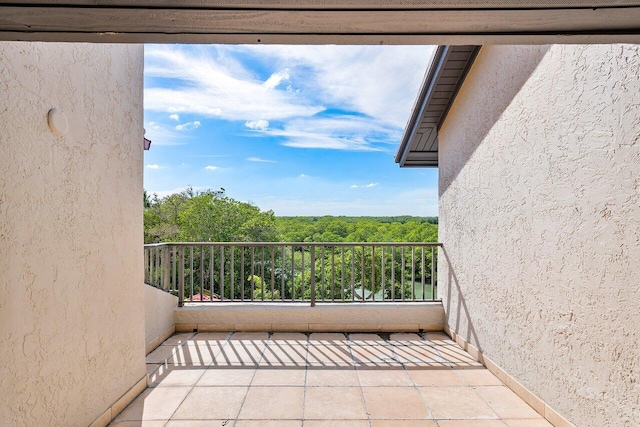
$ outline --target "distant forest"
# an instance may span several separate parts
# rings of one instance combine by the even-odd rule
[[[144,243],[175,242],[179,241],[190,242],[324,242],[436,242],[438,238],[437,227],[438,221],[437,217],[423,217],[401,216],[384,217],[318,216],[276,217],[272,211],[262,211],[257,206],[227,197],[224,189],[197,192],[190,188],[188,190],[161,198],[144,194]]]

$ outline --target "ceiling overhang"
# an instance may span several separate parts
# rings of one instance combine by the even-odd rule
[[[475,45],[488,44],[605,43],[640,42],[640,0],[2,0],[0,4],[0,40],[142,43],[182,43],[387,44]]]
[[[438,132],[481,46],[468,45],[456,46],[445,45],[437,48],[428,71],[425,76],[409,120],[405,128],[395,160],[402,167],[438,167]]]

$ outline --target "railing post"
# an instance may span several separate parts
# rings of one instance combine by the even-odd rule
[[[310,294],[311,304],[310,302],[311,307],[314,307],[316,302],[316,294],[315,271],[315,246],[310,244],[310,256],[311,260],[310,261]]]
[[[170,264],[171,266],[170,257],[170,253],[171,247],[168,245],[162,247],[161,252],[162,250],[162,259],[161,264],[162,262],[162,289],[168,292],[170,285]]]
[[[185,281],[184,272],[185,268],[184,263],[184,246],[179,246],[179,260],[178,295],[178,299],[179,297],[178,306],[181,307],[184,305],[184,293]]]

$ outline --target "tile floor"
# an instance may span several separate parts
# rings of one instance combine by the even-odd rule
[[[364,334],[314,333],[308,335],[295,333],[182,333],[172,336],[147,357],[149,387],[111,423],[113,427],[150,426],[321,427],[444,427],[551,426],[543,418],[445,335],[441,333],[411,334]]]

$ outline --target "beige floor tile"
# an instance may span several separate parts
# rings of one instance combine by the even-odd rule
[[[272,334],[269,343],[270,345],[274,343],[285,344],[294,344],[303,345],[307,343],[308,339],[307,335],[303,333],[289,332],[276,332]]]
[[[441,427],[505,427],[505,424],[500,420],[439,420],[437,424]]]
[[[307,361],[307,365],[319,367],[321,366],[332,367],[338,367],[353,366],[354,363],[351,355],[351,351],[349,347],[345,345],[308,345]]]
[[[256,372],[251,386],[305,386],[305,378],[306,370],[298,368],[290,369],[292,368],[270,369],[260,367]]]
[[[350,345],[386,345],[387,343],[380,335],[376,334],[356,333],[352,333],[354,334],[349,334],[348,339]]]
[[[318,368],[310,367],[307,369],[306,384],[309,387],[330,386],[335,387],[358,386],[359,382],[355,369],[352,367],[346,367],[342,369],[338,368]]]
[[[542,418],[536,419],[503,419],[504,423],[509,427],[552,427],[552,425],[546,420]]]
[[[395,353],[398,360],[407,365],[418,365],[422,363],[441,363],[447,361],[441,356],[436,348],[431,346],[419,346],[394,346]]]
[[[148,388],[115,418],[115,421],[121,421],[130,420],[134,421],[143,420],[166,420],[170,419],[172,415],[192,388],[188,387],[163,387],[161,388]]]
[[[180,345],[185,343],[195,336],[196,334],[192,332],[187,332],[189,333],[177,333],[173,335],[163,342],[161,345]]]
[[[369,421],[365,420],[304,420],[304,427],[370,427]]]
[[[259,343],[267,345],[266,344],[269,338],[269,332],[235,332],[230,336],[229,341],[247,341],[255,343],[257,346]]]
[[[428,345],[428,342],[419,335],[414,333],[395,333],[390,335],[389,343],[393,345]]]
[[[456,345],[442,345],[436,347],[438,352],[441,357],[445,359],[447,363],[454,367],[466,367],[473,366],[482,367],[482,365],[474,359],[463,349]]]
[[[183,357],[180,360],[184,363],[175,363],[178,364],[201,366],[209,366],[213,361],[216,355],[220,353],[222,347],[213,342],[201,341],[194,342],[189,342],[182,347],[182,352],[178,354],[178,355]],[[176,356],[174,359],[169,359],[170,362],[175,359],[179,359]]]
[[[413,382],[405,370],[401,367],[375,368],[360,367],[356,369],[360,384],[362,387],[381,386],[404,386],[409,387],[413,386]]]
[[[465,382],[467,384],[471,386],[499,386],[503,385],[501,381],[494,375],[484,367],[476,367],[478,368],[462,369],[455,369],[455,371]]]
[[[431,386],[435,387],[448,386],[464,386],[466,385],[462,379],[455,372],[449,368],[440,369],[418,368],[407,368],[407,372],[409,376],[417,386]]]
[[[302,427],[303,422],[299,420],[239,420],[235,423],[235,427]]]
[[[373,365],[398,364],[400,363],[394,351],[392,346],[384,345],[359,345],[357,346],[352,346],[351,351],[354,361],[358,364]]]
[[[164,366],[162,364],[158,363],[154,364],[147,364],[146,366],[147,374],[152,375],[160,366]]]
[[[210,419],[221,419],[223,420],[236,418],[241,407],[247,391],[247,387],[224,387],[196,387],[188,394],[171,419],[195,420]]]
[[[436,421],[426,420],[397,420],[371,420],[371,427],[437,427]]]
[[[471,389],[467,387],[420,387],[419,390],[423,398],[425,403],[430,410],[434,418],[439,419],[494,419],[498,418],[488,405]]]
[[[448,335],[442,332],[428,332],[424,334],[424,338],[429,342],[434,345],[440,345],[445,344],[450,345],[454,343]]]
[[[114,427],[164,427],[167,423],[166,419],[161,421],[115,421],[109,424],[109,426]]]
[[[221,346],[225,344],[231,335],[231,333],[227,332],[199,332],[189,341],[194,342],[206,342],[211,344],[215,344]]]
[[[181,353],[182,351],[182,345],[174,346],[165,345],[161,345],[153,351],[146,356],[146,363],[160,364],[165,362],[169,359]]]
[[[262,356],[265,346],[258,341],[230,341],[218,352],[211,365],[214,366],[257,366]]]
[[[304,392],[304,387],[251,387],[247,395],[238,419],[255,419],[259,420],[267,418],[276,420],[297,419],[302,419]]]
[[[332,345],[346,345],[348,344],[346,335],[342,333],[311,333],[309,337],[309,344]]]
[[[264,350],[262,357],[259,363],[260,366],[285,367],[293,367],[297,366],[302,367],[306,366],[307,350],[307,345],[302,345],[276,344],[270,343]]]
[[[207,369],[196,385],[199,386],[249,386],[251,383],[256,372],[256,368],[229,368],[218,367]]]
[[[511,418],[515,419],[522,418],[540,418],[539,414],[513,392],[504,386],[489,386],[487,387],[478,387],[474,390],[501,418]]]
[[[305,399],[304,415],[305,419],[330,419],[335,420],[358,419],[367,419],[367,414],[359,387],[313,387],[307,389]]]
[[[149,380],[149,387],[161,387],[190,386],[194,386],[206,371],[206,369],[196,368],[189,368],[169,366],[167,367],[162,367],[156,374],[151,376]]]
[[[429,413],[416,389],[412,387],[366,387],[362,389],[367,409],[372,419],[425,419],[432,418]]]
[[[235,421],[226,419],[222,420],[209,419],[205,420],[169,420],[165,427],[221,427],[225,426],[229,427],[233,427]]]

